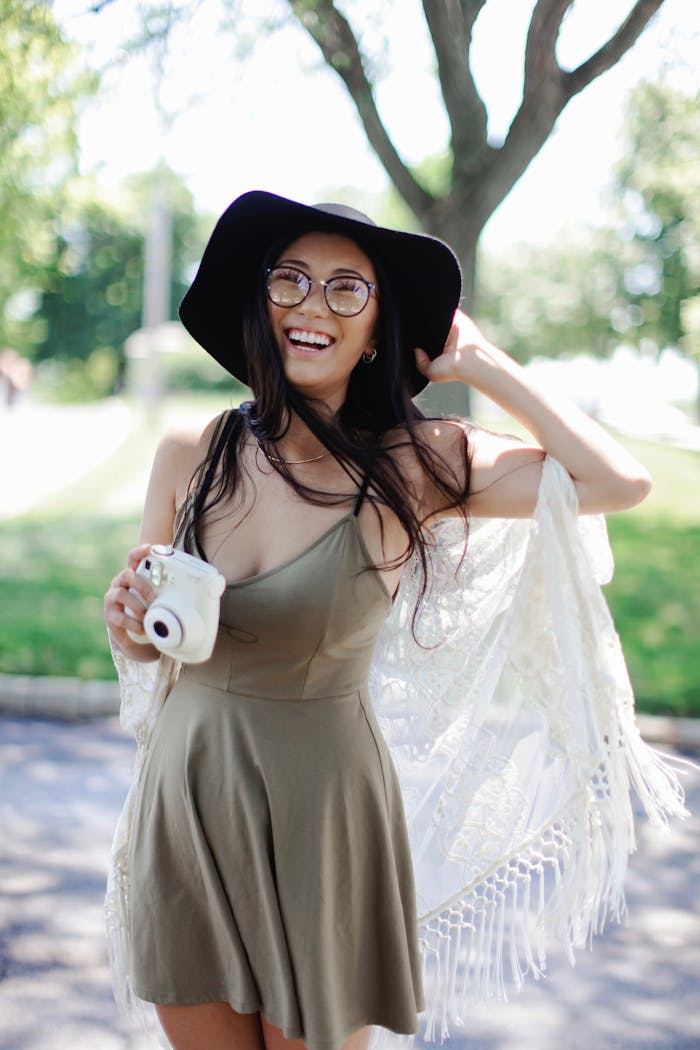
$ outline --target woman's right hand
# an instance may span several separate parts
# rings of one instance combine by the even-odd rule
[[[144,578],[137,574],[136,570],[142,559],[150,553],[152,544],[142,544],[129,551],[126,567],[119,572],[112,580],[104,598],[104,619],[113,643],[126,655],[141,662],[153,661],[159,658],[159,652],[153,645],[145,641],[143,621],[147,607],[156,596],[155,592]],[[126,631],[143,636],[145,642],[135,642]]]

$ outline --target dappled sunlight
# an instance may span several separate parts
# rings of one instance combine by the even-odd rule
[[[0,817],[3,829],[3,848],[0,868],[2,933],[0,937],[0,1013],[3,1019],[0,1043],[4,1050],[140,1050],[148,1044],[120,1021],[112,999],[103,930],[102,908],[111,835],[131,775],[133,748],[114,720],[80,724],[0,718]]]

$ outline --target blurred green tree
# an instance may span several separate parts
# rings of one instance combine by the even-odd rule
[[[36,275],[49,258],[52,250],[51,217],[60,207],[62,188],[75,169],[77,150],[76,116],[80,101],[95,90],[98,78],[82,69],[76,49],[65,40],[53,16],[50,3],[25,0],[0,0],[0,345],[8,344],[29,355],[41,332],[41,326],[32,321],[37,295]]]
[[[625,128],[623,155],[617,170],[617,187],[626,223],[626,235],[632,246],[632,258],[624,273],[624,285],[629,302],[643,323],[636,325],[637,340],[644,339],[646,348],[660,350],[668,346],[680,348],[696,357],[700,368],[700,165],[697,160],[700,140],[700,92],[689,93],[669,83],[667,79],[639,84],[630,97]]]
[[[630,95],[622,139],[622,157],[617,168],[617,213],[609,228],[592,229],[586,240],[514,248],[507,258],[493,259],[485,251],[480,258],[478,289],[479,315],[486,319],[488,333],[524,362],[534,355],[552,357],[583,352],[604,356],[622,342],[653,354],[671,346],[700,362],[700,177],[696,157],[700,133],[700,95],[672,87],[663,79],[638,85]]]
[[[178,304],[188,284],[189,268],[197,258],[199,220],[195,214],[192,196],[176,174],[164,170],[132,177],[125,182],[120,199],[108,203],[89,181],[75,181],[65,209],[54,223],[52,251],[40,277],[43,288],[35,318],[41,326],[41,337],[35,353],[37,362],[51,360],[54,366],[64,364],[74,376],[76,359],[87,362],[83,377],[84,395],[103,396],[116,383],[124,365],[124,344],[128,336],[142,325],[144,241],[154,178],[162,192],[166,192],[172,216],[172,257],[170,297],[170,317],[175,318]]]
[[[507,258],[496,259],[483,251],[480,256],[477,294],[480,318],[484,319],[490,338],[506,347],[514,357],[523,363],[535,356],[554,357],[582,353],[606,356],[620,339],[615,326],[619,314],[627,318],[625,298],[621,290],[624,266],[613,230],[590,231],[589,239],[573,241],[560,240],[545,246],[522,245],[512,249]]]

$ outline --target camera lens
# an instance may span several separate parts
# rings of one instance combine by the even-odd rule
[[[174,611],[162,605],[155,601],[148,609],[144,618],[144,628],[145,632],[154,645],[162,651],[174,652],[183,641],[183,625]]]

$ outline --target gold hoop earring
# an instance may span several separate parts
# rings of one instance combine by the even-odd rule
[[[370,364],[374,361],[377,356],[377,351],[376,347],[373,347],[370,353],[366,352],[362,354],[362,359],[366,364]]]

